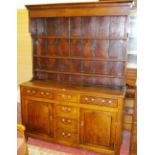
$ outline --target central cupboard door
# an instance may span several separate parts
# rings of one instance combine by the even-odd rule
[[[33,132],[39,134],[53,137],[53,121],[52,117],[53,113],[53,108],[52,104],[44,102],[37,101],[33,100],[24,100],[24,109],[26,117],[24,118],[26,118],[25,122],[27,131]]]
[[[80,119],[81,123],[80,128],[80,140],[81,144],[93,146],[103,147],[103,146],[112,148],[114,147],[115,139],[116,121],[116,113],[107,112],[98,110],[80,109]]]

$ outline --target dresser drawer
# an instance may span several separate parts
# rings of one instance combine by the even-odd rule
[[[70,130],[62,129],[58,129],[56,133],[56,138],[59,140],[66,141],[74,143],[77,143],[77,134],[74,132],[68,131]]]
[[[63,117],[57,117],[56,120],[56,128],[63,128],[67,129],[67,128],[71,130],[77,130],[77,121],[74,119]]]
[[[82,104],[92,104],[106,106],[113,107],[117,107],[118,103],[117,105],[117,100],[104,98],[100,97],[85,96],[81,96],[80,101]]]
[[[57,105],[55,109],[56,115],[57,116],[62,116],[72,118],[77,118],[77,109],[75,107],[62,105]]]
[[[74,94],[64,93],[56,93],[55,95],[55,99],[59,101],[65,101],[74,102],[78,102],[78,95]]]
[[[24,91],[24,95],[36,97],[45,98],[49,99],[53,99],[53,93],[51,91],[42,89],[28,88],[24,88],[23,93]]]

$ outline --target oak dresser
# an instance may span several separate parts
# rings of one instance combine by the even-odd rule
[[[33,46],[33,78],[31,81],[21,84],[22,123],[26,126],[26,135],[53,142],[66,145],[90,150],[111,155],[119,155],[120,153],[122,126],[122,120],[124,101],[126,91],[125,87],[126,83],[125,77],[126,73],[127,55],[128,30],[129,20],[129,10],[132,1],[128,0],[113,0],[109,1],[84,3],[47,4],[41,5],[30,5],[26,6],[29,12],[30,30]]]

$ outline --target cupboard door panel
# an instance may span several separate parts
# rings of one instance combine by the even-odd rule
[[[41,134],[48,135],[53,135],[53,131],[52,118],[51,120],[52,114],[52,108],[51,104],[43,102],[41,102],[33,100],[25,100],[24,102],[24,106],[26,117],[25,123],[26,127],[27,130],[30,131]]]
[[[113,147],[115,139],[114,137],[115,129],[115,122],[114,124],[115,119],[116,119],[114,115],[109,112],[99,111],[85,109],[81,109],[81,128],[80,139],[83,144],[88,145],[100,146]]]

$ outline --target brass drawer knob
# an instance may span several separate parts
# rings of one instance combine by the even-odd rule
[[[62,110],[66,112],[70,112],[71,110],[71,108],[66,107],[62,107]]]
[[[65,95],[63,93],[62,98],[65,98]]]
[[[50,95],[50,93],[48,92],[46,92],[46,95]]]
[[[63,93],[62,98],[65,99],[71,99],[71,96],[69,95],[64,95]]]
[[[61,122],[62,121],[64,123],[69,123],[67,124],[71,123],[71,120],[69,119],[62,118]]]
[[[62,136],[65,137],[70,137],[71,135],[71,133],[68,133],[62,132]]]
[[[27,93],[30,93],[32,91],[28,90],[27,89]]]
[[[66,121],[69,123],[71,123],[71,120],[69,119]]]
[[[65,136],[65,132],[62,132],[62,135]]]
[[[65,122],[65,119],[63,117],[62,122]]]
[[[92,98],[91,101],[94,101],[96,99]]]
[[[110,104],[113,102],[110,100],[107,102]]]
[[[103,103],[105,103],[105,100],[103,99],[100,101]]]
[[[35,94],[35,90],[32,90],[32,93]]]
[[[71,110],[71,108],[67,108],[67,111],[70,112]]]
[[[42,90],[41,95],[44,95],[44,92]]]
[[[64,107],[60,108],[64,111],[66,111],[66,107]]]
[[[85,97],[85,101],[88,101],[88,97]]]

